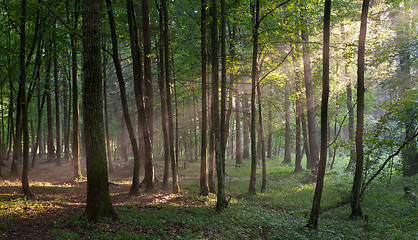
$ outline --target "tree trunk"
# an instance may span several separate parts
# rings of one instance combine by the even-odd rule
[[[79,142],[79,114],[78,91],[78,74],[77,51],[77,34],[71,32],[70,37],[71,37],[72,65],[72,83],[73,115],[73,141],[72,148],[74,171],[74,179],[80,179],[82,178],[80,162],[79,153],[80,155]],[[75,0],[75,9],[74,24],[73,28],[78,30],[79,7],[80,3],[79,0]]]
[[[259,83],[257,86],[258,101],[259,113],[259,124],[261,140],[261,150],[262,170],[262,179],[261,192],[263,192],[266,190],[267,172],[266,165],[265,148],[264,131],[263,120],[262,109],[262,105],[261,88]],[[257,76],[257,82],[259,82],[259,76]]]
[[[104,123],[106,142],[106,148],[109,173],[113,172],[113,167],[111,153],[110,143],[109,126],[108,106],[107,93],[107,57],[105,53],[103,53],[102,69],[103,73],[103,93],[104,113]],[[103,48],[106,49],[106,40],[104,40]]]
[[[269,115],[268,128],[268,136],[267,153],[267,158],[271,159],[272,157],[272,115],[271,106],[269,106],[269,110],[268,115]]]
[[[106,152],[103,117],[102,74],[100,36],[100,2],[92,0],[82,0],[82,10],[83,20],[82,24],[83,42],[83,57],[84,61],[83,68],[84,75],[83,88],[83,114],[84,130],[86,141],[87,188],[87,204],[85,212],[89,220],[96,220],[108,217],[112,219],[117,219],[118,217],[113,207],[110,199],[108,177],[106,158]]]
[[[54,60],[54,84],[55,90],[54,88],[55,98],[55,111],[56,131],[56,165],[59,166],[61,165],[61,127],[60,120],[61,122],[60,115],[60,95],[59,90],[60,92],[59,85],[59,78],[58,73],[59,75],[58,62],[58,58],[57,54],[55,53]],[[55,40],[54,46],[55,52],[57,51],[56,48],[56,42]]]
[[[304,74],[304,78],[306,93],[306,101],[308,124],[307,123],[308,130],[309,144],[310,160],[307,165],[307,169],[317,169],[318,159],[318,151],[316,133],[316,127],[315,114],[314,101],[313,84],[311,71],[310,56],[309,38],[309,34],[307,30],[301,30],[302,36]],[[303,19],[303,24],[307,25],[306,13],[303,9],[301,12]],[[307,6],[305,2],[305,6],[301,6],[304,8]]]
[[[172,192],[177,193],[180,191],[178,181],[178,161],[176,153],[174,143],[175,139],[174,133],[174,129],[172,105],[171,77],[170,70],[170,62],[169,39],[169,32],[167,3],[166,0],[162,0],[162,5],[164,16],[164,45],[165,53],[164,57],[165,65],[164,63],[165,71],[165,75],[166,97],[167,103],[169,140],[170,155],[172,171]]]
[[[118,44],[117,39],[116,26],[112,9],[111,0],[106,0],[106,5],[109,19],[109,23],[111,31],[112,45],[112,56],[115,68],[120,90],[120,94],[123,114],[125,122],[128,132],[131,144],[134,157],[134,161],[133,178],[132,183],[129,194],[139,194],[139,154],[138,145],[136,140],[133,125],[130,116],[127,100],[125,83],[122,71],[122,68],[119,57]]]
[[[252,37],[253,42],[252,63],[252,77],[251,100],[251,125],[250,129],[251,141],[251,168],[249,190],[250,195],[256,193],[255,185],[256,187],[256,170],[257,166],[256,143],[256,111],[255,100],[258,70],[258,51],[259,21],[260,1],[256,0],[256,1],[252,15],[253,22]]]
[[[249,135],[250,131],[250,126],[249,122],[250,118],[249,108],[248,97],[246,92],[244,92],[244,94],[242,98],[243,106],[243,112],[242,110],[243,118],[243,159],[247,159],[249,158],[250,146],[250,139]]]
[[[28,119],[28,102],[26,96],[26,70],[27,72],[25,60],[26,62],[26,0],[22,0],[21,16],[20,35],[20,73],[19,82],[18,99],[19,104],[22,110],[22,114],[21,125],[22,130],[23,134],[23,157],[22,180],[22,188],[24,195],[28,198],[33,198],[34,196],[31,191],[29,185],[28,173],[29,167],[29,142]]]
[[[48,161],[52,161],[55,157],[55,148],[54,143],[53,124],[52,111],[51,84],[51,78],[50,74],[51,64],[52,59],[51,53],[47,53],[47,59],[45,86],[46,90],[46,94],[47,116],[47,146],[48,156],[47,154]],[[50,49],[46,51],[52,51],[51,47]],[[46,43],[51,45],[53,44],[51,43]]]
[[[352,82],[348,83],[346,88],[347,90],[347,109],[349,112],[349,123],[348,128],[349,138],[350,154],[350,158],[349,163],[345,171],[352,171],[354,170],[355,158],[355,149],[354,128],[354,110],[352,104],[352,94],[351,83]],[[345,68],[346,74],[347,77],[348,75],[348,67]]]
[[[290,80],[286,79],[285,86],[285,150],[283,163],[291,163],[291,138],[290,119],[290,88],[289,81]]]
[[[236,125],[236,164],[235,166],[237,167],[243,165],[242,155],[241,134],[241,121],[240,114],[241,116],[240,109],[240,101],[238,97],[236,97],[235,100],[235,107]]]
[[[318,167],[318,171],[314,196],[312,208],[310,217],[307,226],[308,228],[317,229],[319,215],[320,209],[320,205],[323,188],[324,177],[326,168],[328,137],[327,133],[328,119],[328,110],[329,88],[329,58],[330,36],[330,26],[331,4],[331,0],[325,0],[324,19],[323,49],[323,68],[322,91],[321,114],[321,148],[320,159]]]
[[[206,77],[207,71],[206,67],[207,67],[206,39],[206,9],[207,5],[206,0],[201,0],[201,62],[202,86],[202,90],[201,129],[201,155],[200,178],[200,195],[207,196],[209,193],[207,178],[207,128],[208,124],[207,117],[207,81]]]
[[[222,142],[223,144],[222,135],[220,132],[220,125],[219,102],[219,64],[218,53],[219,49],[218,40],[218,31],[217,18],[218,14],[217,5],[217,0],[211,0],[210,11],[211,19],[210,25],[211,41],[212,53],[211,57],[212,67],[212,103],[213,103],[211,111],[212,111],[211,115],[215,150],[216,171],[217,175],[218,186],[217,193],[217,199],[216,210],[220,211],[224,210],[227,206],[227,202],[225,196],[225,182],[224,159],[222,151]],[[221,0],[222,19],[225,15],[225,5],[224,0]]]
[[[355,173],[353,183],[351,199],[351,217],[361,217],[363,216],[360,204],[361,198],[360,200],[361,195],[360,192],[362,183],[363,171],[363,163],[364,159],[363,146],[364,117],[364,95],[365,89],[364,84],[365,58],[364,60],[365,51],[365,47],[367,27],[367,19],[369,3],[369,0],[363,0],[360,31],[358,47],[358,68],[357,72],[358,76],[357,83],[357,125],[355,141],[356,143],[356,162]]]
[[[66,79],[63,82],[63,103],[64,119],[63,123],[64,145],[64,159],[68,160],[70,159],[69,148],[69,133],[70,127],[69,106],[70,102],[68,98],[68,83]]]
[[[160,95],[161,105],[162,127],[163,132],[164,152],[164,173],[163,177],[162,188],[164,189],[168,188],[169,175],[170,171],[170,151],[169,138],[167,112],[167,102],[166,97],[167,95],[165,87],[165,75],[164,44],[164,14],[161,8],[159,8],[159,44],[158,46],[159,50],[158,63],[159,71],[159,75],[158,79]]]
[[[302,159],[301,146],[301,117],[303,109],[302,108],[301,97],[300,90],[301,92],[300,75],[298,69],[298,62],[296,58],[295,53],[293,53],[292,58],[295,74],[295,81],[296,103],[296,112],[295,116],[296,124],[295,135],[296,133],[295,142],[296,147],[295,152],[295,172],[303,171],[301,163]]]

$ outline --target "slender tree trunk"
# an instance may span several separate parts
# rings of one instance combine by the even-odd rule
[[[122,67],[120,62],[119,55],[117,37],[116,28],[111,1],[112,0],[106,0],[106,3],[109,20],[110,30],[111,28],[112,48],[112,55],[120,90],[120,94],[124,119],[126,124],[131,144],[134,157],[134,163],[133,178],[132,183],[129,194],[139,194],[139,154],[138,145],[135,137],[135,133],[132,122],[130,116],[127,100],[125,83],[122,71]]]
[[[317,229],[319,215],[320,209],[320,205],[323,188],[324,177],[326,168],[327,152],[327,147],[328,143],[327,139],[328,113],[329,85],[329,58],[330,36],[330,26],[331,4],[331,0],[325,0],[324,18],[323,51],[323,68],[322,91],[321,114],[321,148],[320,159],[318,167],[318,172],[315,191],[311,213],[307,226],[309,228]]]
[[[355,152],[354,122],[354,110],[352,104],[352,92],[351,83],[352,82],[348,83],[346,88],[347,90],[347,109],[349,112],[349,123],[348,128],[349,138],[350,154],[350,158],[349,163],[345,171],[354,171],[355,157],[356,150]],[[348,67],[345,68],[346,74],[347,77],[348,75]]]
[[[307,160],[307,169],[309,169],[309,165],[311,161],[311,157],[309,145],[307,129],[307,125],[305,116],[304,111],[304,105],[302,101],[302,108],[301,119],[302,131],[303,143],[303,147]],[[301,156],[302,157],[303,153]]]
[[[78,91],[78,68],[77,51],[78,37],[74,32],[70,34],[71,39],[72,63],[72,84],[73,116],[73,135],[72,150],[74,170],[74,179],[80,179],[82,178],[80,162],[79,154],[80,156],[79,141],[79,114]],[[78,29],[79,10],[80,0],[75,0],[75,9],[74,24],[73,28]]]
[[[259,124],[261,140],[261,149],[262,169],[262,179],[261,192],[263,192],[266,190],[267,176],[266,162],[265,149],[264,129],[263,123],[262,106],[261,88],[259,83],[257,86],[258,101],[259,113]],[[259,75],[257,78],[257,83],[258,81]]]
[[[213,101],[211,117],[212,121],[212,125],[214,138],[216,169],[218,185],[217,194],[217,199],[216,210],[220,211],[224,210],[227,206],[227,202],[225,196],[225,182],[224,159],[222,149],[222,142],[223,144],[222,136],[220,132],[220,125],[219,102],[219,64],[218,53],[219,49],[218,40],[218,31],[217,18],[218,14],[217,5],[217,0],[211,0],[210,10],[210,14],[212,19],[210,25],[211,38],[212,56],[211,58],[212,62],[212,101]],[[225,5],[224,0],[221,0],[222,17],[224,17],[225,11]]]
[[[169,175],[170,169],[170,151],[169,138],[167,112],[167,102],[166,97],[167,95],[165,87],[165,77],[164,42],[164,14],[161,8],[159,8],[159,47],[158,45],[159,51],[159,56],[158,60],[159,74],[158,80],[160,93],[161,106],[162,124],[164,148],[164,172],[162,185],[163,189],[168,188]]]
[[[106,149],[107,155],[108,167],[109,173],[113,172],[113,165],[111,155],[110,139],[109,128],[108,104],[107,95],[107,56],[104,52],[103,55],[102,67],[103,75],[103,93],[104,113],[104,123],[106,142]],[[104,44],[103,48],[106,49],[106,40],[103,40]]]
[[[206,9],[207,5],[206,0],[201,0],[201,46],[201,62],[202,86],[202,90],[201,129],[201,155],[200,178],[200,195],[207,196],[209,193],[207,177],[207,131],[208,122],[207,119],[207,81],[206,77],[207,71],[207,64],[206,41]]]
[[[295,116],[296,124],[295,135],[296,133],[295,142],[296,147],[295,152],[296,152],[295,157],[295,172],[297,172],[302,171],[302,167],[301,163],[302,159],[301,146],[301,117],[303,109],[302,108],[301,97],[300,90],[301,92],[300,75],[297,66],[298,62],[294,53],[292,56],[295,74],[295,81],[296,103],[296,112]]]
[[[311,70],[310,58],[309,35],[308,30],[301,30],[302,37],[304,74],[305,87],[306,91],[306,101],[308,124],[307,123],[308,130],[310,159],[308,163],[308,169],[317,169],[318,159],[319,159],[318,152],[316,133],[316,129],[315,112],[314,103],[313,84]],[[303,16],[303,21],[306,26],[307,23],[306,14],[306,10],[302,10],[301,13]],[[301,7],[306,8],[306,3]]]
[[[251,168],[249,190],[250,195],[256,193],[255,185],[256,187],[256,170],[257,166],[256,143],[256,108],[255,104],[256,90],[258,70],[258,51],[259,21],[260,1],[256,0],[256,1],[252,15],[253,21],[252,38],[253,42],[252,65],[252,79],[251,102],[251,125],[250,129],[251,141]]]
[[[82,24],[83,42],[83,57],[84,61],[83,68],[84,75],[83,88],[83,118],[86,143],[87,186],[87,204],[85,212],[89,220],[96,220],[104,218],[119,219],[110,200],[108,177],[106,158],[106,149],[104,131],[103,115],[102,76],[101,55],[100,32],[100,2],[92,0],[82,0],[82,10],[83,20]]]
[[[138,31],[136,24],[136,17],[132,0],[128,0],[128,19],[131,27],[130,29],[132,52],[132,56],[134,64],[134,77],[135,81],[139,87],[139,110],[138,108],[140,122],[145,149],[145,173],[144,182],[146,187],[146,191],[154,191],[154,177],[153,154],[152,136],[153,126],[149,121],[153,121],[152,114],[152,95],[151,100],[150,112],[146,110],[146,101],[144,98],[144,93],[142,89],[142,83],[141,58],[139,44],[140,41]],[[144,1],[142,6],[143,16],[144,47],[144,53],[145,57],[144,62],[144,78],[146,88],[147,86],[147,82],[152,83],[151,47],[150,22],[148,6]]]
[[[70,159],[69,148],[69,135],[70,123],[69,110],[69,106],[70,102],[68,96],[68,84],[67,80],[64,80],[63,83],[63,105],[64,119],[63,124],[64,144],[64,159],[68,160]]]
[[[54,59],[54,78],[55,106],[55,111],[56,131],[56,165],[59,166],[61,165],[61,125],[60,120],[61,122],[60,115],[60,97],[59,80],[58,57],[56,53],[55,52]],[[57,51],[56,48],[56,42],[55,40],[54,47],[55,51]]]
[[[45,86],[46,90],[46,94],[47,116],[47,141],[48,161],[52,161],[55,157],[55,148],[54,143],[53,124],[52,111],[51,82],[51,78],[50,74],[51,64],[52,59],[51,53],[46,53],[50,56],[47,56],[46,77],[45,82],[46,80]],[[51,47],[48,51],[52,51]],[[50,42],[47,44],[52,45]]]
[[[243,108],[242,115],[243,113],[243,157],[244,159],[248,159],[249,158],[250,146],[250,139],[249,135],[250,131],[250,126],[249,121],[250,119],[249,106],[247,93],[245,92],[242,98]]]
[[[291,163],[291,139],[290,120],[290,88],[289,81],[290,80],[286,79],[285,86],[285,151],[283,163]]]
[[[241,134],[241,121],[240,114],[241,116],[240,109],[240,101],[238,97],[236,97],[235,100],[235,108],[236,126],[236,164],[235,166],[237,167],[243,165],[242,155]]]
[[[26,0],[22,0],[21,9],[21,14],[20,37],[20,70],[19,85],[18,96],[21,96],[18,99],[22,109],[22,113],[21,126],[23,134],[23,157],[22,180],[22,188],[24,195],[28,198],[33,198],[34,196],[31,191],[29,185],[28,173],[29,167],[29,142],[28,119],[28,101],[26,97],[26,70],[26,62],[25,64],[26,56]]]
[[[272,157],[272,115],[271,106],[269,106],[268,114],[269,118],[268,125],[268,136],[267,153],[267,158],[271,159]]]
[[[175,142],[173,117],[172,104],[171,77],[170,68],[170,62],[169,39],[169,32],[168,17],[167,2],[166,0],[162,0],[162,7],[164,15],[164,45],[165,53],[164,57],[165,65],[164,63],[165,71],[166,97],[167,103],[169,140],[170,154],[171,163],[172,171],[172,192],[177,193],[180,191],[178,181],[178,156],[175,151],[174,140]]]
[[[351,199],[351,217],[361,217],[363,216],[360,203],[361,201],[360,197],[361,197],[360,191],[361,189],[363,173],[363,163],[364,159],[363,146],[364,117],[364,97],[365,89],[364,85],[365,57],[365,47],[367,28],[367,19],[369,3],[369,0],[363,0],[360,31],[358,49],[358,67],[357,72],[358,76],[357,83],[357,125],[355,143],[356,141],[356,162],[355,173],[353,183]]]

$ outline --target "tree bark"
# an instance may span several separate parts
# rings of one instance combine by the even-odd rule
[[[106,157],[106,152],[103,117],[102,74],[100,36],[100,2],[93,0],[82,0],[82,10],[83,20],[82,24],[83,44],[83,71],[84,75],[83,88],[83,111],[84,129],[86,144],[87,187],[87,203],[85,212],[89,220],[96,220],[104,218],[119,219],[110,200],[108,177]]]
[[[22,110],[22,115],[21,124],[23,135],[23,157],[22,180],[22,188],[24,195],[28,198],[33,198],[34,196],[31,191],[29,185],[28,173],[29,167],[29,142],[28,119],[28,101],[26,97],[26,82],[27,78],[26,59],[26,15],[27,11],[26,6],[26,0],[22,0],[21,9],[21,14],[20,37],[20,70],[19,85],[18,96],[20,96],[19,100]]]
[[[272,115],[271,106],[269,106],[269,110],[268,116],[269,114],[268,129],[268,136],[267,153],[267,158],[271,159],[272,157]]]
[[[318,167],[318,171],[314,196],[311,213],[307,226],[308,228],[317,229],[320,207],[321,200],[323,188],[324,178],[326,167],[327,154],[328,140],[327,130],[328,124],[328,110],[329,88],[329,59],[330,37],[330,26],[331,4],[331,0],[325,0],[324,19],[323,49],[323,68],[322,91],[321,114],[321,146],[320,159]]]
[[[107,57],[105,53],[103,53],[102,69],[103,73],[103,93],[104,113],[104,123],[106,142],[106,149],[107,155],[108,167],[109,173],[113,172],[113,167],[111,151],[110,144],[109,123],[108,109],[107,90]],[[104,40],[103,48],[106,49],[106,40]]]
[[[106,0],[106,5],[109,19],[109,23],[111,31],[112,45],[112,56],[115,68],[120,90],[120,96],[122,105],[122,109],[125,122],[128,132],[131,144],[134,157],[134,161],[133,178],[132,183],[129,194],[139,194],[139,154],[138,145],[135,137],[135,133],[132,122],[130,116],[127,100],[126,94],[126,90],[125,81],[123,76],[121,63],[120,63],[118,46],[116,28],[111,1],[112,0]]]
[[[354,177],[351,198],[351,217],[361,217],[363,216],[360,204],[361,200],[360,198],[361,196],[360,192],[362,183],[363,171],[363,163],[364,159],[363,146],[364,117],[364,97],[365,89],[364,84],[365,58],[364,60],[365,52],[365,47],[367,28],[367,19],[369,3],[369,0],[363,0],[359,40],[358,47],[358,66],[357,73],[358,77],[357,82],[357,125],[355,141],[356,143],[356,160],[355,173]]]
[[[207,71],[207,64],[206,41],[206,9],[207,5],[206,0],[201,0],[201,46],[201,62],[202,86],[202,90],[201,129],[201,148],[200,185],[200,195],[207,196],[209,193],[207,178],[207,131],[208,122],[207,119],[207,81],[206,77]]]
[[[164,189],[168,188],[168,184],[170,171],[170,151],[169,138],[167,112],[167,104],[166,95],[167,95],[165,87],[165,75],[164,44],[164,14],[162,9],[160,6],[159,11],[159,36],[158,49],[159,47],[158,65],[159,71],[158,82],[160,94],[161,108],[162,123],[164,150],[164,173],[163,177],[162,188]]]
[[[249,135],[250,131],[250,126],[249,122],[250,118],[249,107],[247,92],[244,92],[244,94],[242,98],[243,106],[242,114],[243,116],[243,159],[247,159],[249,158],[250,148],[250,139]]]
[[[61,165],[61,134],[60,103],[60,96],[59,79],[58,58],[57,53],[55,53],[54,58],[54,80],[55,108],[55,112],[56,132],[56,165],[59,166]],[[57,51],[56,46],[56,41],[54,41],[54,46],[55,52]]]
[[[310,160],[307,165],[308,165],[307,169],[317,169],[318,159],[319,159],[318,152],[316,133],[316,126],[315,115],[313,85],[311,70],[310,58],[309,35],[307,30],[302,29],[301,33],[302,35],[303,56],[304,74],[304,78],[306,93],[306,98],[307,116],[308,122],[307,126],[308,130],[309,148],[310,152]],[[303,22],[306,27],[307,24],[306,13],[304,9],[301,12],[303,18]],[[306,9],[306,3],[301,7]]]
[[[175,139],[174,132],[174,120],[172,108],[172,102],[171,79],[170,62],[169,39],[169,32],[168,17],[167,0],[162,0],[162,7],[164,15],[164,45],[165,53],[164,51],[165,71],[165,77],[166,95],[168,116],[169,138],[170,155],[172,171],[172,192],[177,193],[180,191],[178,181],[178,161],[174,143]]]
[[[256,193],[255,185],[256,187],[256,170],[257,166],[256,143],[256,108],[255,103],[256,91],[256,87],[258,71],[258,51],[259,21],[260,1],[256,0],[256,1],[252,15],[253,21],[252,38],[253,42],[252,63],[252,77],[251,100],[251,125],[250,129],[251,143],[251,168],[249,190],[250,195]]]
[[[303,109],[302,108],[301,97],[300,90],[301,92],[300,76],[298,68],[298,62],[296,58],[295,53],[293,53],[292,58],[295,74],[295,81],[296,103],[296,112],[295,116],[296,124],[295,135],[296,133],[295,142],[296,147],[295,152],[295,172],[303,171],[301,163],[302,159],[301,144],[302,140],[301,139],[301,117]]]
[[[291,163],[291,139],[290,120],[290,88],[289,81],[290,80],[286,79],[285,86],[285,150],[283,163]]]
[[[71,40],[72,62],[72,84],[73,116],[73,141],[72,148],[74,171],[74,179],[80,179],[82,178],[80,162],[79,153],[80,155],[79,142],[79,114],[78,91],[78,67],[77,52],[77,48],[78,38],[76,33],[71,33],[70,36]],[[78,29],[79,10],[80,0],[75,0],[75,5],[74,9],[75,13],[74,20],[74,24],[73,28]]]
[[[241,116],[240,107],[240,101],[238,97],[236,97],[235,100],[235,108],[236,126],[236,164],[235,166],[237,167],[243,165],[242,154],[241,135],[241,121],[240,114]]]
[[[213,102],[211,116],[214,139],[216,168],[217,178],[218,184],[217,195],[217,199],[216,210],[220,211],[224,210],[227,206],[227,202],[225,196],[225,179],[224,160],[222,152],[222,142],[223,144],[222,136],[220,132],[220,125],[219,102],[219,61],[218,56],[219,54],[217,17],[218,15],[217,5],[217,0],[211,0],[210,11],[211,18],[210,27],[211,38],[212,56],[211,58],[212,62],[212,104]],[[225,5],[224,0],[221,0],[222,17],[224,17]]]

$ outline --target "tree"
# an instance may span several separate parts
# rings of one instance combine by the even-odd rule
[[[285,93],[285,151],[283,163],[291,163],[291,138],[290,133],[291,135],[290,122],[290,88],[289,79],[286,79],[285,82],[285,89],[284,87]]]
[[[82,178],[79,155],[80,151],[79,146],[79,114],[78,91],[78,66],[77,53],[78,37],[75,31],[70,33],[71,45],[71,60],[72,82],[73,118],[73,129],[72,136],[73,134],[72,150],[74,170],[74,179],[80,179]],[[79,13],[80,5],[80,0],[75,0],[74,11],[73,29],[78,30]]]
[[[260,0],[256,0],[254,7],[253,5],[252,18],[253,23],[252,30],[252,40],[253,44],[252,61],[252,72],[251,74],[252,78],[251,93],[251,125],[250,129],[251,143],[251,168],[249,190],[250,195],[256,193],[255,187],[256,183],[256,169],[257,165],[256,146],[256,111],[255,100],[258,70],[258,46],[259,28]]]
[[[316,183],[315,191],[311,213],[307,226],[308,228],[317,229],[320,207],[324,179],[326,166],[327,155],[328,141],[327,129],[328,125],[328,110],[329,88],[329,59],[330,37],[330,26],[331,4],[331,0],[325,0],[324,19],[324,23],[323,46],[323,67],[322,90],[321,117],[321,145],[320,160],[318,166],[318,171]]]
[[[365,47],[367,28],[367,19],[369,3],[369,0],[363,0],[361,18],[360,33],[359,38],[358,49],[357,90],[357,121],[356,136],[355,140],[356,144],[356,160],[355,173],[353,183],[351,198],[351,217],[361,217],[363,216],[360,204],[360,194],[362,182],[363,172],[363,164],[364,160],[363,143],[364,119],[364,94],[365,90],[364,85]]]
[[[169,38],[168,12],[166,0],[162,0],[162,8],[164,15],[164,44],[165,54],[164,58],[165,62],[164,67],[165,65],[165,75],[166,79],[165,79],[167,107],[168,115],[169,137],[170,157],[171,161],[172,171],[172,189],[173,193],[177,193],[180,191],[178,181],[178,154],[176,154],[174,142],[174,120],[172,108],[172,100],[170,63]],[[151,48],[151,40],[149,43]],[[178,145],[175,146],[178,147]]]
[[[200,195],[205,196],[209,194],[207,179],[207,81],[206,77],[207,75],[206,70],[207,64],[206,41],[206,9],[207,5],[206,0],[201,0],[201,59],[202,57],[201,63],[202,85],[202,108],[201,113],[202,111],[201,120],[201,157],[200,180]]]
[[[20,62],[20,68],[19,85],[18,96],[20,96],[19,103],[22,109],[22,115],[21,124],[23,135],[23,157],[22,180],[22,188],[24,195],[28,198],[33,198],[34,196],[31,191],[29,185],[28,177],[29,163],[29,142],[28,119],[28,100],[26,96],[26,82],[27,78],[26,65],[26,24],[27,4],[26,0],[22,0],[21,9],[22,13],[21,17],[20,34],[20,52],[19,56]]]
[[[101,57],[100,30],[100,2],[92,0],[82,0],[82,12],[83,60],[83,71],[84,75],[83,84],[83,115],[86,144],[87,187],[87,203],[85,212],[89,220],[96,220],[104,218],[118,219],[118,217],[112,205],[110,198],[107,168],[103,116],[102,76]]]
[[[224,158],[222,152],[220,127],[219,100],[219,64],[218,53],[219,49],[218,42],[218,33],[217,18],[218,14],[217,5],[217,0],[211,0],[210,10],[210,14],[212,19],[210,23],[211,42],[212,52],[212,103],[213,103],[211,111],[212,125],[213,130],[212,133],[214,135],[216,170],[218,183],[217,202],[216,207],[217,211],[221,211],[225,209],[228,203],[225,197],[225,181]]]
[[[311,63],[309,41],[309,33],[307,27],[306,1],[302,4],[301,13],[302,17],[305,28],[301,29],[303,53],[303,58],[304,78],[306,93],[306,98],[307,116],[308,122],[307,126],[308,130],[309,148],[310,156],[310,160],[308,163],[308,168],[310,169],[314,168],[315,169],[317,168],[318,158],[318,151],[316,135],[315,109],[314,104],[313,85],[311,70]]]

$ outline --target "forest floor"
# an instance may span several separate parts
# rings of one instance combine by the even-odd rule
[[[215,212],[216,194],[205,197],[198,196],[199,187],[198,174],[200,165],[196,162],[188,163],[188,169],[180,169],[180,180],[181,194],[172,194],[170,190],[162,190],[159,183],[154,193],[144,193],[134,196],[128,194],[131,182],[132,162],[116,162],[115,169],[110,175],[110,189],[112,201],[120,218],[118,222],[104,221],[93,223],[87,221],[83,215],[86,199],[86,180],[72,181],[73,168],[68,161],[59,166],[41,160],[29,173],[31,188],[37,199],[26,200],[21,192],[20,179],[16,177],[6,177],[0,180],[0,239],[186,239],[418,239],[418,212],[415,199],[407,199],[403,194],[403,186],[407,185],[417,191],[417,177],[407,178],[393,177],[389,186],[386,180],[378,181],[370,188],[368,197],[363,202],[363,211],[368,215],[366,219],[350,220],[348,199],[352,175],[334,170],[327,172],[323,197],[319,231],[312,231],[302,227],[307,223],[315,184],[312,175],[307,171],[294,174],[292,166],[279,164],[271,159],[268,163],[269,170],[267,191],[253,196],[247,194],[248,188],[249,164],[236,169],[232,162],[227,166],[227,192],[232,198],[227,210],[221,213]],[[157,164],[155,168],[157,179],[162,180],[162,166]],[[3,175],[8,176],[7,167],[3,169]]]

